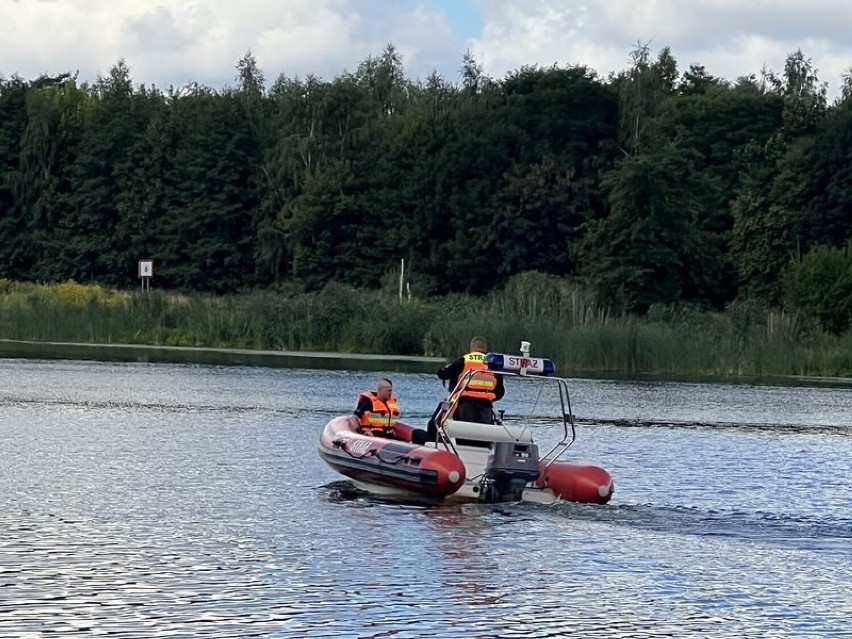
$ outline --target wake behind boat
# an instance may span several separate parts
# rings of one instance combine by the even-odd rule
[[[513,392],[534,396],[536,407],[543,396],[553,399],[552,413],[561,423],[562,437],[548,452],[542,456],[532,434],[534,424],[541,424],[541,416],[520,417],[493,415],[492,423],[477,423],[455,419],[459,400],[472,383],[476,384],[477,371],[469,371],[462,376],[447,399],[439,404],[430,422],[425,443],[422,431],[402,422],[396,422],[388,438],[360,432],[358,420],[354,415],[334,417],[325,427],[320,437],[319,455],[336,471],[350,478],[357,487],[378,495],[398,497],[424,497],[453,501],[486,502],[526,501],[540,503],[551,503],[561,500],[585,503],[606,504],[615,489],[608,471],[596,466],[569,462],[561,458],[576,440],[576,430],[566,380],[556,375],[552,360],[529,357],[528,342],[523,342],[520,356],[490,353],[484,357],[489,373],[501,376],[506,384],[512,382]],[[536,385],[523,391],[524,384]]]

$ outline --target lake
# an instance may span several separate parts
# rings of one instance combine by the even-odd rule
[[[0,637],[108,636],[119,637],[480,637],[852,637],[852,391],[847,388],[570,380],[579,432],[568,457],[605,466],[614,477],[617,492],[607,506],[506,504],[453,506],[386,502],[360,494],[322,462],[316,451],[320,430],[332,416],[352,411],[357,393],[375,385],[377,372],[360,371],[0,359]],[[407,422],[424,425],[444,390],[429,374],[392,373]],[[534,428],[539,442],[555,441],[561,432],[544,420]],[[508,396],[502,405],[510,418],[520,397]]]

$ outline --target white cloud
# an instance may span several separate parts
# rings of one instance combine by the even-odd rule
[[[816,0],[803,4],[795,0],[468,0],[482,12],[482,29],[477,37],[465,42],[440,6],[456,0],[105,0],[0,0],[0,74],[33,78],[42,73],[80,72],[81,79],[90,81],[106,72],[120,57],[126,60],[136,83],[180,86],[194,80],[217,88],[235,83],[235,63],[251,49],[270,84],[281,72],[288,76],[315,74],[327,79],[354,67],[367,56],[378,54],[391,41],[403,56],[408,77],[424,77],[433,69],[455,83],[465,50],[469,47],[488,73],[498,78],[524,65],[585,64],[603,75],[629,67],[631,50],[638,42],[649,43],[654,53],[669,44],[682,72],[692,63],[702,63],[709,73],[729,79],[757,72],[765,65],[780,73],[787,54],[801,47],[836,95],[842,72],[852,65],[852,46],[845,32],[852,21],[852,5]]]
[[[81,79],[91,81],[99,74],[103,76],[118,59],[125,58],[136,83],[180,86],[192,81],[219,87],[235,83],[235,63],[250,49],[269,81],[283,73],[289,76],[313,74],[328,78],[356,67],[366,56],[379,54],[389,41],[402,53],[408,76],[424,77],[432,70],[458,69],[464,50],[464,41],[454,33],[445,15],[433,5],[404,4],[393,0],[288,0],[276,3],[261,0],[0,0],[0,74],[33,78],[42,73],[80,72]]]
[[[823,0],[812,0],[805,4],[791,0],[612,0],[596,2],[589,0],[478,0],[486,19],[481,37],[471,40],[470,46],[477,59],[492,76],[500,77],[523,64],[584,64],[605,77],[608,73],[625,69],[630,65],[630,52],[638,43],[649,44],[655,54],[665,46],[670,46],[682,72],[694,63],[702,64],[709,73],[731,80],[759,71],[764,66],[781,73],[788,54],[799,48],[812,59],[822,81],[828,81],[830,95],[838,92],[842,72],[852,65],[852,44],[845,33],[852,22],[852,4],[841,5]]]

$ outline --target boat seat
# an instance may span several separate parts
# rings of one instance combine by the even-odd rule
[[[484,424],[451,420],[447,420],[444,425],[448,435],[457,440],[461,439],[481,441],[513,441],[532,442],[532,434],[529,428],[521,426],[508,426],[504,424]]]

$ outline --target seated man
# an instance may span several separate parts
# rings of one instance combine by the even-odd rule
[[[401,411],[396,399],[392,394],[393,387],[391,381],[386,378],[381,378],[378,383],[375,391],[365,391],[358,396],[358,401],[354,413],[358,418],[361,432],[378,436],[393,437],[393,427],[399,416]]]

